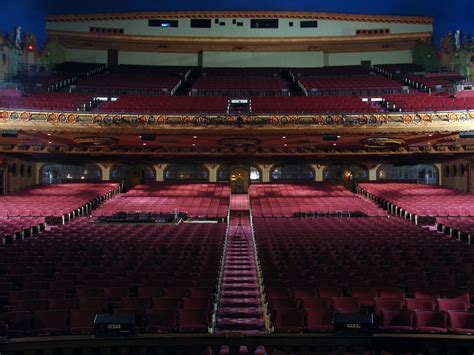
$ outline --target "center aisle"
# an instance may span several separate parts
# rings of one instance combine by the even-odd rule
[[[265,331],[264,318],[255,251],[252,235],[249,196],[245,194],[233,194],[230,200],[230,215],[227,233],[227,246],[224,258],[224,264],[219,299],[216,323],[216,332],[235,331],[247,333],[261,332]]]

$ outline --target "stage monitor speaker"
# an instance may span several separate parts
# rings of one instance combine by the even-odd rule
[[[334,333],[342,335],[370,335],[373,333],[374,321],[372,313],[368,314],[348,313],[350,314],[338,313],[334,313]]]
[[[143,134],[140,136],[142,141],[155,141],[156,139],[156,135],[154,134]]]
[[[326,134],[324,135],[323,136],[323,141],[337,141],[338,138],[337,135],[333,134]]]
[[[459,138],[464,138],[462,139],[470,138],[474,138],[474,131],[470,131],[468,132],[460,132],[459,134]]]
[[[96,314],[93,324],[94,335],[98,337],[118,337],[131,336],[135,335],[136,330],[135,327],[135,314]]]
[[[18,136],[18,131],[12,130],[3,130],[5,131],[1,131],[1,137],[10,138],[17,138]]]

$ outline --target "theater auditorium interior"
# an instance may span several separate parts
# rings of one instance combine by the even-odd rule
[[[209,0],[199,4],[144,1],[95,4],[90,1],[40,2],[6,0],[0,19],[0,324],[0,355],[219,354],[474,354],[474,202],[474,52],[473,1],[446,2],[412,1],[315,2],[311,1],[214,4]]]

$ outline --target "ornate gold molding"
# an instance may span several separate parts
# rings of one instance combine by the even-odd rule
[[[46,21],[51,23],[58,22],[75,22],[98,21],[116,21],[146,19],[159,19],[163,18],[168,19],[191,18],[281,18],[304,19],[332,20],[343,21],[379,22],[396,23],[423,24],[432,24],[433,20],[431,17],[405,16],[364,15],[358,14],[347,14],[318,12],[274,11],[187,11],[183,12],[139,12],[117,13],[77,14],[70,14],[50,15],[46,17]]]
[[[308,114],[292,115],[209,115],[203,116],[178,114],[174,115],[162,114],[147,115],[141,114],[117,114],[78,112],[63,112],[2,110],[0,114],[0,129],[14,129],[37,130],[44,129],[66,131],[100,131],[118,129],[122,132],[139,129],[150,131],[166,129],[213,130],[239,129],[244,130],[280,129],[289,130],[328,130],[341,129],[356,132],[385,129],[389,131],[424,132],[431,132],[435,130],[450,132],[474,130],[474,112],[466,111],[427,113],[404,113],[333,115],[321,114],[312,115]]]

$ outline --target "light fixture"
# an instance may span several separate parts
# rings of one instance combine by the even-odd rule
[[[285,142],[284,146],[287,147],[287,144]]]
[[[193,136],[194,139],[197,139],[197,136]]]
[[[336,146],[338,144],[334,143],[333,142],[333,146]]]
[[[146,146],[148,144],[144,143],[143,142],[143,146]]]
[[[52,144],[52,142],[50,141],[47,143]]]
[[[283,139],[286,139],[286,136],[282,136]]]

